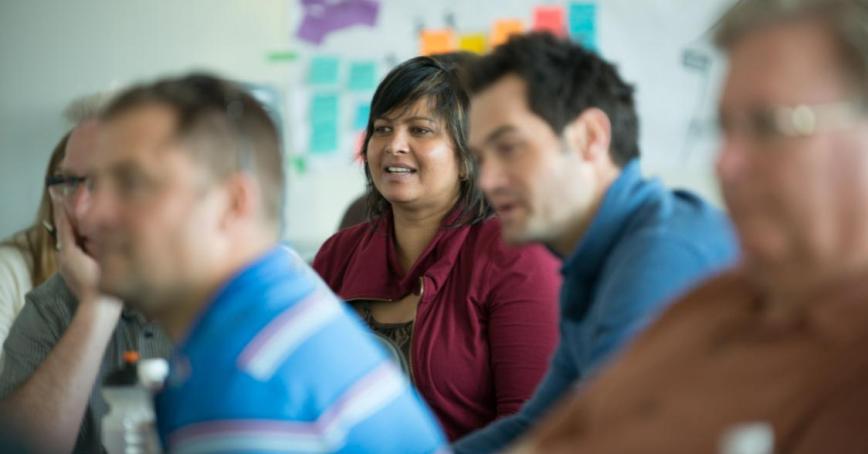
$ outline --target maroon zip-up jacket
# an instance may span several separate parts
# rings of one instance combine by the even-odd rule
[[[557,341],[558,291],[560,286],[559,261],[542,246],[510,247],[502,242],[499,222],[495,217],[471,226],[448,227],[449,217],[408,273],[402,273],[395,247],[392,217],[388,214],[371,223],[365,223],[340,231],[325,242],[316,256],[313,267],[336,293],[346,300],[398,300],[417,289],[421,277],[424,290],[417,308],[411,347],[410,365],[415,385],[436,414],[450,440],[454,440],[503,416],[516,412],[531,395],[544,374]]]

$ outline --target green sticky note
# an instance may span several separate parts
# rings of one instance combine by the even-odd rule
[[[569,34],[571,39],[580,44],[589,50],[594,51],[598,50],[597,43],[597,31],[596,27],[597,17],[597,6],[595,3],[581,2],[572,2],[569,7]]]
[[[292,163],[297,173],[301,174],[305,174],[307,170],[307,159],[303,156],[294,156],[292,159]]]
[[[291,51],[275,51],[267,54],[267,60],[271,62],[287,62],[296,60],[298,57],[298,53]]]
[[[352,62],[349,69],[349,74],[347,86],[349,90],[356,91],[372,91],[376,86],[377,79],[376,74],[376,63],[369,61]]]
[[[314,95],[311,102],[309,115],[310,123],[310,151],[314,153],[324,153],[336,151],[338,143],[338,116],[339,98],[337,94],[329,93],[320,93]]]
[[[308,83],[315,85],[332,85],[338,83],[338,75],[340,63],[338,58],[332,57],[321,56],[312,58],[308,71]]]
[[[366,102],[358,105],[356,111],[354,123],[354,129],[363,129],[367,128],[368,121],[370,114],[370,104]]]

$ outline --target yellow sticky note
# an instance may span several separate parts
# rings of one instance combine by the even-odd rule
[[[485,34],[480,33],[476,34],[468,34],[460,36],[458,46],[460,50],[478,54],[483,54],[486,50],[486,38]]]
[[[420,37],[420,55],[431,55],[451,52],[456,50],[456,41],[454,31],[447,29],[438,29],[434,30],[423,30]]]
[[[524,33],[524,23],[518,19],[502,19],[495,22],[492,30],[491,39],[491,46],[495,47],[507,41],[510,36],[516,34]]]

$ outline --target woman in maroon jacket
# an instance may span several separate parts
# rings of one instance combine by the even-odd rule
[[[451,441],[517,410],[529,398],[545,371],[557,338],[557,292],[560,285],[557,260],[546,250],[538,246],[515,248],[502,244],[499,224],[475,183],[477,170],[466,145],[466,116],[468,96],[459,83],[457,56],[444,57],[417,57],[402,63],[388,74],[374,93],[363,152],[368,186],[369,221],[338,232],[320,248],[313,265],[334,291],[349,302],[380,337],[394,346],[415,385],[435,412]]]

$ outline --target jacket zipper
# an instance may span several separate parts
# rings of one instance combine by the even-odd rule
[[[415,332],[417,331],[419,314],[420,309],[424,295],[424,280],[422,276],[419,277],[420,286],[419,299],[417,305],[416,313],[414,317],[414,323],[412,331],[411,329],[410,345],[408,363],[410,374],[411,383],[414,387],[416,386],[414,370],[413,359]]]

